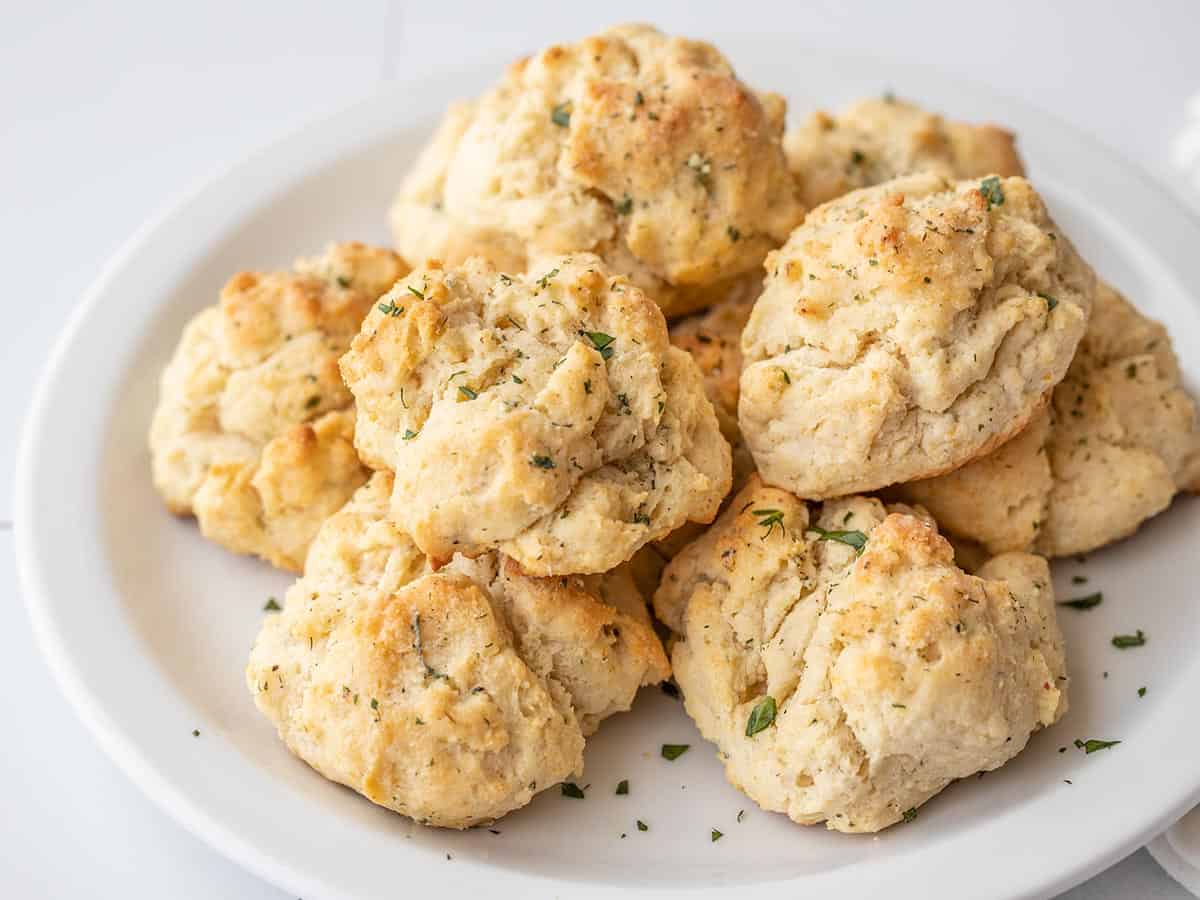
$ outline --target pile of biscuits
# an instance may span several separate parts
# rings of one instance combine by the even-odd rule
[[[453,107],[403,181],[389,212],[396,251],[343,242],[283,273],[239,273],[187,328],[163,378],[150,438],[155,483],[171,511],[195,516],[205,537],[301,574],[256,640],[246,674],[254,700],[292,752],[325,776],[424,824],[462,828],[496,819],[582,771],[584,740],[646,686],[674,677],[689,715],[718,750],[729,780],[764,808],[844,832],[873,832],[905,819],[953,780],[1001,766],[1066,711],[1068,678],[1047,558],[1093,550],[1127,535],[1200,480],[1200,428],[1165,331],[1092,273],[1025,177],[1010,133],[951,121],[890,97],[815,116],[785,135],[785,100],[745,85],[716,47],[624,25],[516,62],[483,97]]]

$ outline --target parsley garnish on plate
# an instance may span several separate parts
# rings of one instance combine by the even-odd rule
[[[639,818],[636,822],[637,829],[642,832],[648,831],[648,825]]]
[[[867,541],[866,533],[856,530],[827,530],[815,525],[810,525],[806,530],[817,534],[819,540],[833,541],[845,544],[854,548],[858,554],[861,554]]]
[[[989,211],[994,206],[998,206],[1004,203],[1005,198],[1001,184],[998,176],[991,176],[981,181],[979,189],[984,198],[987,202]]]
[[[905,823],[909,823],[917,819],[918,813],[915,807],[911,807],[902,813],[902,818]]]
[[[686,752],[690,748],[690,744],[663,744],[661,747],[661,756],[669,761],[674,761]]]
[[[755,706],[748,718],[745,733],[746,737],[751,737],[771,726],[775,720],[777,709],[776,701],[772,696],[768,695]]]
[[[724,833],[714,828],[711,831],[711,842],[715,843],[717,841],[722,837]]]
[[[617,784],[615,791],[615,795],[621,796],[629,794],[629,781],[624,779]]]
[[[1113,741],[1109,741],[1094,739],[1083,740],[1077,739],[1073,742],[1075,747],[1082,750],[1087,754],[1110,748],[1121,743],[1119,740]]]
[[[1103,596],[1102,592],[1097,592],[1092,594],[1066,601],[1059,602],[1057,605],[1079,610],[1085,610],[1093,608],[1101,604],[1103,600]]]
[[[585,799],[585,792],[578,785],[572,782],[565,782],[561,784],[561,792],[562,796],[577,799]]]
[[[282,608],[274,596],[270,596],[263,608],[263,611],[270,611],[268,612],[278,611]]]
[[[1143,646],[1146,644],[1146,637],[1143,631],[1138,629],[1134,635],[1117,635],[1113,637],[1111,642],[1113,646],[1119,649],[1124,649]]]
[[[1138,688],[1137,693],[1138,697],[1140,698],[1145,696],[1147,690],[1148,689],[1144,686]]]

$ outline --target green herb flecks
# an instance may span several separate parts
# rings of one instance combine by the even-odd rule
[[[981,194],[987,202],[989,211],[993,206],[998,206],[1003,204],[1005,199],[999,176],[991,176],[981,181],[979,189]]]
[[[723,837],[723,833],[715,828],[711,830],[711,842],[715,843]]]
[[[645,832],[649,830],[647,824],[639,818],[636,822],[636,826],[638,831]]]
[[[412,286],[408,286],[407,289],[410,293],[420,299],[425,299],[425,295],[424,288],[420,290]]]
[[[1147,690],[1146,686],[1138,687],[1137,694],[1139,698],[1144,697],[1146,694]]]
[[[1121,743],[1121,741],[1109,741],[1094,739],[1083,740],[1077,739],[1074,742],[1074,746],[1079,749],[1083,750],[1086,754],[1090,754],[1102,750],[1108,749]]]
[[[688,751],[691,745],[685,744],[663,744],[661,747],[661,756],[669,761],[675,760]]]
[[[622,780],[616,785],[615,794],[619,796],[629,795],[629,780]]]
[[[610,359],[614,351],[613,344],[615,341],[615,337],[602,332],[592,332],[584,331],[582,333],[605,360]]]
[[[902,820],[906,823],[910,823],[916,819],[918,815],[917,808],[911,807],[902,813]]]
[[[397,304],[389,301],[379,303],[377,307],[381,313],[393,317],[399,317],[404,311],[404,307],[395,305]]]
[[[533,454],[530,461],[532,465],[538,468],[547,470],[556,468],[553,459],[549,456]]]
[[[1112,638],[1111,642],[1114,647],[1121,649],[1144,646],[1147,641],[1146,637],[1143,631],[1139,629],[1132,635],[1117,635]]]
[[[754,707],[747,721],[745,735],[751,737],[771,726],[775,720],[777,709],[776,700],[769,694]]]
[[[572,107],[570,101],[557,104],[553,108],[551,114],[551,120],[554,124],[564,128],[569,126],[571,117]]]
[[[815,525],[809,525],[807,531],[817,534],[819,540],[838,542],[852,547],[856,550],[857,554],[861,554],[867,541],[866,533],[856,530],[827,530]]]
[[[1103,596],[1102,592],[1097,592],[1092,594],[1066,601],[1059,602],[1057,605],[1079,610],[1085,610],[1093,608],[1099,605],[1103,602]]]
[[[478,394],[477,392],[469,387],[460,385],[458,388],[458,392],[462,398],[469,400],[473,400],[477,398]]]
[[[419,433],[410,429],[406,429],[402,436],[402,440],[407,441],[411,440],[417,437]]]
[[[557,267],[552,269],[536,280],[540,288],[545,289],[548,287],[550,281],[559,274],[559,270]]]
[[[616,203],[614,207],[618,215],[627,215],[633,210],[633,200],[627,193],[621,200]]]
[[[787,533],[783,523],[783,511],[776,509],[768,508],[753,510],[752,514],[756,517],[758,526],[767,528],[761,539],[764,540],[771,535],[777,525],[783,533]]]
[[[573,782],[565,782],[560,785],[562,796],[577,799],[585,799],[585,794],[583,789]]]
[[[271,612],[278,611],[282,608],[274,596],[270,596],[263,608],[263,611],[267,611]]]
[[[1047,303],[1047,312],[1052,311],[1058,304],[1057,299],[1049,295],[1039,292],[1038,291],[1038,296]]]

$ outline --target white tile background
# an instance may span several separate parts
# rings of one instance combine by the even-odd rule
[[[650,19],[670,30],[719,41],[722,34],[791,31],[798,49],[821,46],[929,64],[1030,101],[1104,141],[1172,186],[1180,198],[1200,212],[1200,10],[1196,0],[1132,4],[1113,2],[854,2],[633,2],[609,0],[595,6],[509,2],[235,2],[224,0],[191,5],[157,2],[45,2],[22,5],[3,0],[0,30],[0,235],[4,277],[0,285],[0,443],[0,471],[10,471],[31,385],[58,330],[107,257],[146,219],[198,181],[308,118],[359,96],[389,78],[484,59],[502,59],[624,19]],[[0,897],[281,897],[280,893],[222,859],[161,814],[100,752],[59,695],[33,645],[14,576],[11,543],[11,477],[0,479],[0,585],[9,600],[7,627],[0,629],[0,721],[6,724],[0,763]],[[1187,897],[1142,850],[1067,896],[1074,899]]]

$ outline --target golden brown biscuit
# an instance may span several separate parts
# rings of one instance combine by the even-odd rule
[[[999,767],[1022,750],[1031,733],[1060,719],[1067,705],[1063,648],[1046,561],[1030,554],[1007,554],[985,562],[976,578],[955,567],[951,547],[923,512],[861,496],[843,497],[812,508],[786,491],[765,487],[755,475],[708,533],[670,562],[654,601],[657,614],[677,635],[671,650],[673,671],[689,712],[706,738],[717,744],[730,782],[767,810],[782,812],[800,824],[824,822],[831,830],[872,833],[900,821],[955,779]]]
[[[740,382],[739,425],[764,480],[809,498],[838,496],[947,472],[993,449],[1023,429],[1065,373],[1086,325],[1094,291],[1094,275],[1050,218],[1039,196],[1023,178],[953,183],[924,173],[853,192],[814,210],[782,249],[768,257],[768,277],[743,334],[744,366]]]
[[[173,513],[195,515],[205,536],[237,552],[257,554],[280,568],[301,570],[309,543],[323,519],[338,508],[367,477],[354,449],[352,399],[341,380],[337,363],[373,302],[408,270],[396,254],[357,243],[332,244],[321,257],[298,261],[293,272],[239,273],[223,287],[218,305],[204,310],[190,322],[163,376],[149,439],[155,485]]]
[[[453,266],[473,255],[486,256],[507,272],[545,270],[537,258],[581,251],[593,251],[649,293],[670,316],[706,306],[723,296],[741,276],[754,276],[766,252],[780,243],[803,216],[780,144],[786,105],[777,95],[759,95],[740,82],[723,56],[710,44],[665,36],[649,26],[625,24],[574,44],[556,45],[512,65],[501,82],[473,104],[455,105],[402,185],[390,216],[399,251],[415,261],[433,257]]]
[[[533,795],[581,770],[584,739],[604,717],[629,708],[638,687],[667,678],[669,666],[628,566],[601,576],[543,579],[528,577],[510,560],[493,553],[470,561],[459,556],[435,574],[412,540],[387,518],[393,476],[380,472],[323,525],[313,544],[304,576],[289,591],[283,613],[267,618],[247,667],[247,683],[261,711],[272,721],[291,750],[327,777],[351,787],[381,805],[431,825],[462,828],[494,819],[529,802]]]
[[[1110,286],[1100,283],[1090,324],[1065,379],[1056,387],[1050,409],[1037,417],[1021,434],[996,451],[947,475],[895,487],[894,495],[927,505],[948,531],[983,544],[992,552],[1032,549],[1049,557],[1087,552],[1133,533],[1143,521],[1165,509],[1179,490],[1193,489],[1200,475],[1200,437],[1195,404],[1181,383],[1178,365],[1165,327],[1143,316]]]
[[[397,472],[392,515],[423,551],[440,561],[459,553],[471,557],[495,548],[515,559],[529,574],[545,575],[606,572],[632,557],[638,548],[689,521],[711,521],[730,484],[730,454],[692,359],[669,345],[662,313],[636,286],[610,273],[594,255],[563,257],[537,276],[505,275],[476,259],[457,269],[427,268],[401,282],[367,318],[341,365],[357,403],[357,446],[369,464]]]
[[[783,139],[789,166],[797,180],[804,204],[810,209],[851,191],[924,170],[952,180],[979,178],[989,175],[1014,176],[1025,175],[1011,133],[993,125],[978,125],[947,120],[910,103],[889,97],[856,101],[835,115],[822,111],[812,114],[800,127],[787,133]]]

